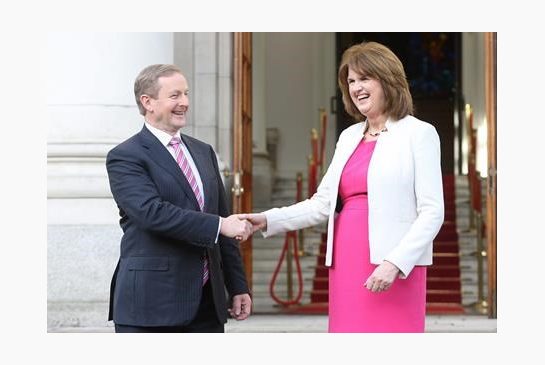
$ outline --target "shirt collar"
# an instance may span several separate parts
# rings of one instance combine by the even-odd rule
[[[169,142],[172,140],[173,136],[151,125],[149,122],[145,121],[145,125],[152,134],[166,147],[168,147]],[[180,132],[178,131],[176,135],[181,138]]]

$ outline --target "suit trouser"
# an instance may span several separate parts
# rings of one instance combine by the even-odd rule
[[[195,317],[188,325],[180,326],[151,327],[133,326],[121,325],[115,324],[115,332],[118,333],[224,333],[224,325],[218,321],[212,294],[212,290],[210,282],[209,280],[203,288],[203,293],[197,313]]]

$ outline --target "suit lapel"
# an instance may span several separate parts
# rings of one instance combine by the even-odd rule
[[[192,200],[197,209],[200,209],[194,193],[179,166],[172,156],[155,136],[145,127],[144,127],[140,133],[143,148],[149,152],[155,162],[176,179],[188,199]]]

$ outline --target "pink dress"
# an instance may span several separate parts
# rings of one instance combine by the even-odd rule
[[[363,286],[366,280],[377,266],[370,263],[368,224],[367,175],[370,160],[377,141],[366,142],[362,140],[344,167],[339,188],[339,193],[343,203],[343,208],[335,222],[335,233],[333,250],[333,264],[329,271],[329,332],[424,332],[426,300],[426,268],[422,266],[415,267],[407,279],[396,279],[388,291],[373,293]]]

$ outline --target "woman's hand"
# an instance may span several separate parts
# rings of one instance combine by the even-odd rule
[[[267,226],[267,220],[265,214],[259,213],[248,213],[246,214],[240,214],[238,215],[240,219],[245,219],[249,221],[252,225],[252,234],[256,232],[258,230],[266,230]]]
[[[364,284],[366,288],[373,292],[379,292],[388,290],[390,288],[397,276],[400,271],[395,265],[387,261],[383,261],[383,263],[378,266],[369,277]]]

